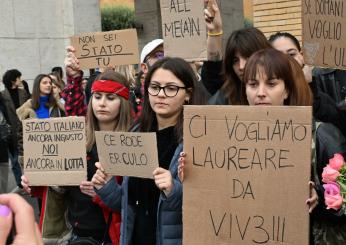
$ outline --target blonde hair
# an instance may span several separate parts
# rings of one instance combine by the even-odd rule
[[[134,73],[135,75],[135,69],[134,71],[133,65],[120,65],[115,67],[115,71],[120,73],[121,74],[129,81],[130,86],[133,86],[135,83],[135,78]]]
[[[86,119],[86,147],[88,152],[91,150],[96,141],[95,138],[95,132],[100,130],[97,118],[95,117],[92,106],[93,96],[92,95],[88,105]],[[118,115],[116,118],[116,123],[113,131],[128,131],[130,127],[132,122],[131,113],[131,108],[130,101],[120,96],[119,95],[120,102],[120,106]],[[121,74],[112,70],[108,70],[99,75],[95,80],[109,80],[117,82],[129,88],[129,83],[127,79]]]

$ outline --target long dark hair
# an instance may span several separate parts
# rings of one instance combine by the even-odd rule
[[[141,115],[139,119],[141,132],[151,132],[157,130],[157,121],[155,113],[150,105],[148,92],[148,88],[152,77],[155,72],[160,68],[167,70],[173,73],[177,78],[183,82],[187,92],[190,93],[190,99],[189,104],[198,104],[197,97],[195,92],[196,84],[196,76],[193,71],[189,64],[184,60],[180,58],[173,58],[167,57],[156,62],[150,69],[146,76],[144,86],[144,94],[143,109]],[[181,142],[183,137],[183,111],[182,109],[178,119],[178,123],[175,125],[175,130],[178,142]]]
[[[283,80],[285,84],[285,88],[288,93],[288,98],[284,101],[284,105],[301,106],[310,106],[312,103],[312,94],[309,86],[306,81],[302,70],[297,62],[291,57],[273,48],[269,48],[255,52],[248,60],[246,64],[244,73],[243,82],[241,86],[242,104],[248,104],[246,93],[246,83],[250,80],[254,80],[260,66],[264,71],[268,77],[276,78]]]
[[[295,36],[290,33],[286,32],[278,32],[276,33],[271,35],[268,40],[269,40],[270,43],[272,43],[278,39],[281,38],[286,38],[292,41],[292,42],[296,47],[299,52],[301,52],[301,48],[300,44],[298,40]]]
[[[223,63],[223,74],[225,81],[222,90],[225,95],[228,99],[229,104],[240,104],[240,91],[241,81],[238,77],[234,71],[233,67],[235,56],[237,52],[245,58],[248,58],[255,52],[262,49],[272,47],[262,32],[255,28],[244,28],[233,32],[228,39],[226,45]]]
[[[52,80],[50,76],[45,74],[39,74],[34,80],[33,86],[32,99],[32,107],[35,111],[36,110],[40,107],[40,84],[43,78],[48,77],[52,84]],[[57,105],[57,102],[53,95],[52,90],[51,92],[48,96],[48,101],[45,106],[48,108],[52,107]]]

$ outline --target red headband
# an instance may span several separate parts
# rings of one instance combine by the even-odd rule
[[[93,82],[92,89],[92,93],[97,92],[114,93],[126,99],[127,101],[129,98],[129,89],[123,85],[117,82],[109,80],[97,80]]]

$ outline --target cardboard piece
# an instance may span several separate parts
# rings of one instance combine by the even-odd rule
[[[78,185],[87,178],[86,146],[85,133],[85,117],[64,117],[62,118],[36,119],[28,119],[22,121],[23,129],[24,165],[24,174],[28,179],[31,186],[47,186],[58,185],[63,186],[74,185]]]
[[[309,241],[309,221],[308,206],[304,203],[309,196],[308,180],[310,180],[311,150],[311,107],[266,107],[234,106],[184,106],[184,150],[186,154],[185,175],[183,187],[183,244],[196,245],[205,244],[222,245],[226,244],[235,245],[267,244],[308,245]]]
[[[153,178],[152,172],[159,166],[156,138],[156,133],[145,133],[123,132],[108,132],[96,131],[95,133],[98,152],[100,162],[104,164],[104,168],[107,174],[122,176],[131,176],[145,178]]]
[[[206,26],[204,18],[204,2],[199,0],[160,0],[162,23],[162,32],[164,43],[165,56],[180,57],[188,61],[198,61],[207,59],[206,42]]]
[[[79,61],[81,69],[101,67],[106,67],[118,65],[138,64],[139,60],[138,47],[138,41],[136,29],[127,29],[125,30],[120,30],[105,32],[85,33],[78,36],[74,36],[70,38],[71,44],[76,50],[75,54]]]
[[[330,68],[346,69],[346,0],[317,1],[313,0],[302,0],[302,13],[303,35],[303,53],[306,63],[311,65]]]

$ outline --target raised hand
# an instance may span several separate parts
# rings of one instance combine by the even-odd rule
[[[66,46],[66,51],[67,51],[64,62],[66,70],[68,76],[73,76],[71,77],[78,76],[80,72],[79,60],[76,58],[75,54],[75,50],[74,47],[70,46],[68,46],[67,48]]]

